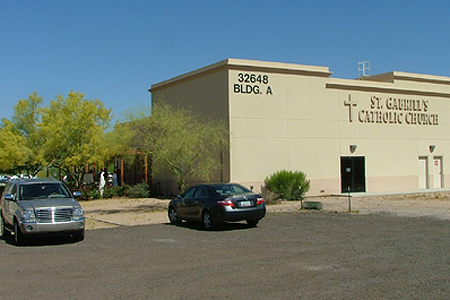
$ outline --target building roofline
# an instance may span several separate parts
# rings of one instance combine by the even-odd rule
[[[303,65],[290,63],[268,62],[264,61],[237,59],[229,58],[218,62],[175,77],[155,84],[148,90],[149,92],[181,82],[199,77],[225,69],[234,70],[245,70],[259,72],[271,72],[302,75],[320,77],[330,77],[332,74],[327,67]]]
[[[404,72],[398,71],[394,71],[390,72],[369,76],[363,78],[364,80],[375,81],[388,82],[392,83],[396,81],[396,80],[407,81],[426,83],[446,85],[450,85],[450,77],[441,76],[424,74]]]
[[[329,78],[333,73],[329,71],[329,67],[305,65],[291,63],[273,62],[229,58],[209,65],[152,85],[148,91],[151,92],[177,84],[181,82],[187,81],[226,69],[231,70],[241,70],[251,72],[269,72],[316,77]],[[392,72],[383,73],[364,77],[360,79],[343,79],[335,78],[333,79],[343,80],[347,82],[366,81],[389,83],[394,83],[400,81],[444,85],[450,85],[450,77],[412,73],[397,71],[390,71]],[[333,84],[329,84],[330,87],[338,88]],[[407,93],[417,92],[415,91],[409,91]]]

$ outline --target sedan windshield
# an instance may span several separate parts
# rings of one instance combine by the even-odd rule
[[[229,195],[234,194],[232,195],[247,193],[251,193],[251,191],[244,187],[240,185],[236,184],[216,184],[218,185],[213,185],[212,187],[218,195]]]
[[[60,184],[56,183],[42,183],[44,184],[21,185],[19,191],[19,196],[21,200],[27,200],[47,198],[71,198],[70,194],[65,187]]]

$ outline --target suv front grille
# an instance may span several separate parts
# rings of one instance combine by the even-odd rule
[[[38,222],[45,223],[52,223],[67,222],[71,221],[73,212],[73,208],[46,208],[44,209],[37,209],[35,213],[36,213],[36,217],[38,221]]]

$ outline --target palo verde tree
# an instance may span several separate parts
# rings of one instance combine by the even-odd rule
[[[119,156],[124,157],[128,157],[130,154],[130,147],[133,143],[133,139],[134,135],[132,130],[130,128],[128,123],[117,123],[114,127],[114,129],[105,133],[103,140],[104,146],[104,155],[106,160]]]
[[[153,172],[163,169],[168,169],[174,176],[179,191],[183,193],[195,177],[207,181],[220,167],[220,155],[227,145],[227,131],[224,123],[207,119],[189,109],[183,108],[175,108],[165,103],[154,104],[151,112],[148,107],[142,106],[130,114],[131,126],[135,133],[135,147],[139,148],[142,153],[152,155]]]
[[[14,108],[14,112],[11,121],[4,119],[0,134],[3,154],[1,159],[0,168],[11,172],[24,172],[35,176],[42,167],[44,162],[41,154],[42,138],[38,125],[40,118],[39,108],[42,102],[42,98],[38,96],[35,91],[28,99],[20,99]]]
[[[105,146],[104,139],[105,130],[109,127],[109,123],[111,120],[111,109],[107,109],[101,101],[97,100],[87,100],[82,93],[71,91],[65,99],[61,94],[56,99],[51,101],[48,107],[43,108],[42,115],[41,131],[44,139],[43,150],[43,154],[48,164],[58,168],[73,178],[78,186],[80,186],[84,173],[85,165],[91,163],[101,162],[107,154],[107,150]]]
[[[32,93],[27,100],[19,100],[14,109],[14,114],[12,117],[12,121],[15,125],[20,135],[24,137],[26,141],[26,146],[29,150],[29,155],[23,167],[27,172],[29,174],[34,176],[42,169],[44,162],[42,155],[42,145],[43,141],[39,126],[38,125],[40,121],[40,106],[43,102],[43,98],[38,96],[36,92]]]
[[[6,119],[2,120],[3,123],[0,129],[0,147],[1,151],[0,160],[0,170],[7,172],[15,172],[19,170],[20,166],[24,166],[26,163],[29,156],[30,158],[31,152],[28,148],[26,139],[20,135],[15,125],[10,121]]]

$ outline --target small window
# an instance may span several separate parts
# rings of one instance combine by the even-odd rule
[[[188,198],[193,197],[196,191],[196,188],[194,187],[189,189],[184,193],[183,198]]]
[[[199,198],[203,198],[208,197],[208,193],[206,189],[203,187],[199,187],[197,190],[196,197]]]
[[[8,193],[13,195],[15,200],[16,199],[18,198],[16,198],[17,192],[17,185],[15,184],[11,186]]]
[[[227,195],[234,194],[234,195],[247,193],[251,193],[251,191],[244,187],[240,185],[236,184],[225,184],[221,185],[214,185],[213,188],[217,194],[222,195]]]

